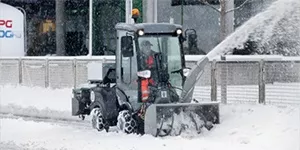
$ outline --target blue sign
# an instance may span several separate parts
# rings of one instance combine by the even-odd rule
[[[12,38],[16,37],[17,38],[21,38],[20,34],[19,36],[15,34],[14,34],[12,30],[0,30],[0,38]]]

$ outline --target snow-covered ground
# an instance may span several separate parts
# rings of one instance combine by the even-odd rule
[[[81,122],[79,118],[71,116],[71,89],[52,89],[5,86],[0,88],[0,126],[0,149],[54,149],[83,150],[87,149],[120,150],[137,150],[170,149],[174,150],[185,149],[216,150],[300,150],[300,110],[298,105],[291,106],[287,105],[269,105],[247,104],[235,104],[221,105],[221,124],[217,125],[212,131],[206,131],[192,138],[182,137],[176,137],[156,138],[149,135],[140,136],[138,135],[128,135],[114,131],[107,133],[94,131],[87,120]],[[23,116],[31,116],[31,118],[25,117],[15,117],[9,116],[5,113],[16,114],[26,114]],[[38,119],[40,117],[47,119]],[[67,119],[68,121],[60,119]]]

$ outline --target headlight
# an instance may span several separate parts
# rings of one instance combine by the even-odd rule
[[[176,32],[178,35],[182,34],[182,30],[181,29],[177,29]]]
[[[92,90],[90,93],[90,98],[91,102],[94,102],[95,100],[95,94]]]
[[[143,30],[139,30],[138,33],[139,37],[140,36],[144,35],[144,31]]]

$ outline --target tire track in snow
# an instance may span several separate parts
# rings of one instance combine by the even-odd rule
[[[77,120],[60,119],[56,119],[47,117],[43,117],[23,115],[17,115],[4,113],[0,113],[0,119],[21,119],[25,121],[28,121],[41,122],[53,124],[61,126],[71,126],[76,128],[85,129],[92,129],[91,124],[87,121]]]
[[[22,119],[26,121],[46,122],[61,125],[65,125],[84,128],[92,129],[91,123],[89,122],[90,118],[88,117],[84,120],[81,119],[76,116],[72,116],[70,111],[62,111],[47,109],[38,109],[35,107],[27,107],[25,108],[21,106],[13,104],[8,104],[10,105],[0,105],[0,119]]]
[[[5,114],[9,114],[18,115],[23,116],[21,115],[34,117],[41,118],[48,118],[62,120],[80,120],[76,117],[72,116],[70,111],[53,110],[48,108],[46,108],[40,109],[33,106],[25,107],[20,106],[20,105],[13,104],[10,104],[6,105],[0,105],[0,113]]]
[[[28,107],[24,108],[20,106],[13,104],[8,104],[10,105],[2,106],[0,104],[0,119],[22,119],[26,121],[46,122],[47,123],[56,124],[62,126],[69,126],[86,129],[95,130],[95,132],[99,132],[97,130],[92,128],[91,122],[91,118],[90,116],[86,116],[84,121],[77,116],[73,116],[72,117],[71,112],[65,111],[60,111],[48,109],[43,109],[41,110],[34,107]],[[118,132],[118,129],[115,127],[110,127],[109,132]]]

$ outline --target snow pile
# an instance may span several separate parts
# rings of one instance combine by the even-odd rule
[[[37,117],[42,118],[65,119],[74,119],[78,120],[78,117],[71,116],[71,108],[72,89],[47,89],[39,87],[35,87],[31,88],[32,87],[18,86],[13,86],[7,85],[9,86],[0,86],[0,113],[5,114],[12,114],[17,115]]]
[[[20,105],[24,107],[34,106],[40,109],[49,109],[53,110],[62,111],[71,110],[72,89],[67,88],[63,89],[54,89],[38,87],[15,86],[8,85],[6,86],[0,86],[0,99],[1,105],[15,104]]]

